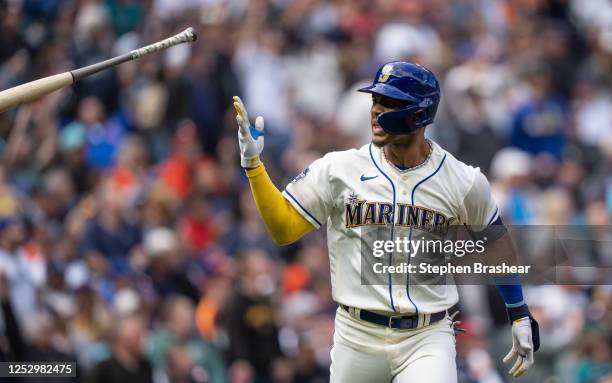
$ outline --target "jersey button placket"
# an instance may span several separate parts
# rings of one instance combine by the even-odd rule
[[[398,186],[398,191],[401,196],[407,196],[409,192],[407,186],[408,176],[406,175],[399,174],[397,177],[396,182]]]
[[[401,196],[400,201],[403,203],[409,203],[408,197],[409,193],[408,180],[409,179],[408,175],[404,175],[400,174],[397,178],[397,182],[400,196]],[[403,311],[407,306],[405,301],[406,299],[406,295],[404,289],[397,289],[395,292],[395,299],[397,302],[398,310]],[[404,259],[405,263],[410,261],[408,259]]]
[[[402,293],[401,289],[396,289],[395,294],[394,293],[395,297],[396,305],[398,309],[398,311],[402,311],[404,307],[402,300]]]

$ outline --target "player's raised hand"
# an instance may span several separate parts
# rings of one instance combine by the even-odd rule
[[[242,101],[238,96],[234,96],[233,99],[234,100],[233,105],[237,113],[236,118],[239,128],[238,135],[241,158],[241,166],[244,168],[253,168],[258,166],[261,162],[259,157],[264,148],[264,117],[258,116],[255,121],[255,126],[251,125],[246,109]]]
[[[515,356],[518,356],[513,366],[509,371],[510,375],[517,377],[521,375],[534,364],[534,349],[531,320],[528,316],[514,321],[513,320],[512,329],[513,346],[509,353],[502,359],[505,364]]]

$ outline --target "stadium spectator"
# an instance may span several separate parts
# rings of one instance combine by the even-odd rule
[[[195,326],[195,320],[194,305],[188,298],[179,296],[170,296],[164,302],[162,308],[162,322],[159,328],[154,331],[151,337],[150,348],[150,358],[155,369],[181,375],[185,373],[185,369],[192,370],[195,365],[199,367],[197,373],[207,376],[208,382],[215,383],[222,383],[227,381],[227,376],[225,364],[221,355],[215,347],[197,334]],[[177,357],[186,352],[189,360],[178,361]],[[184,362],[187,366],[177,365]]]
[[[149,383],[153,381],[153,370],[151,364],[145,357],[143,345],[148,335],[148,328],[146,319],[141,314],[134,314],[127,317],[121,318],[116,325],[114,331],[112,356],[105,360],[94,366],[85,382],[98,383],[114,382],[121,383]]]
[[[259,250],[251,250],[242,254],[238,268],[238,272],[240,277],[234,293],[227,303],[225,309],[221,314],[221,319],[225,325],[231,346],[228,352],[230,361],[234,362],[247,363],[253,367],[256,377],[256,381],[265,381],[270,380],[272,362],[281,355],[275,309],[271,298],[277,288],[275,278],[273,265],[266,254]]]

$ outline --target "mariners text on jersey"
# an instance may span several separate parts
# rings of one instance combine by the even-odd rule
[[[352,228],[365,225],[387,225],[392,223],[393,204],[384,202],[372,202],[360,199],[352,192],[345,204],[345,228]],[[417,206],[401,203],[397,203],[397,211],[395,225],[400,226],[411,226],[422,230],[439,234],[446,234],[449,226],[455,219],[455,217],[449,217],[444,214],[425,207]]]

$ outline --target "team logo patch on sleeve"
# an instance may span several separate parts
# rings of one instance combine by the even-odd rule
[[[360,200],[358,195],[351,191],[349,195],[346,199],[346,203],[352,208],[354,208],[358,206],[360,202],[363,202],[363,200]]]
[[[309,167],[306,168],[292,180],[292,183],[295,183],[301,180],[301,179],[305,178],[309,171]]]

